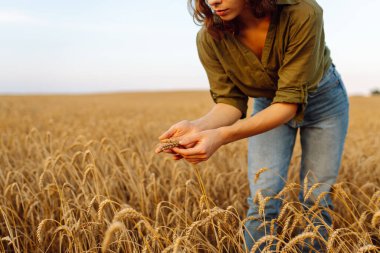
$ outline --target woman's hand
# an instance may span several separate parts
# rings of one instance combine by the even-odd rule
[[[179,138],[179,144],[184,147],[191,146],[193,147],[189,148],[182,148],[178,147],[172,148],[174,152],[180,155],[184,158],[189,162],[195,164],[209,159],[219,147],[223,145],[223,137],[219,129],[213,129],[211,130],[207,130],[200,132],[184,136],[183,138]]]
[[[189,133],[199,132],[199,130],[195,124],[188,120],[183,120],[173,125],[165,132],[159,136],[159,140],[167,139],[172,138],[179,137]]]
[[[170,139],[168,138],[178,139],[179,137],[183,137],[189,134],[191,134],[199,132],[200,130],[196,125],[190,121],[186,120],[183,120],[173,125],[165,132],[159,136],[159,140]],[[182,156],[177,154],[172,150],[174,149],[169,149],[162,152],[173,154],[174,154],[173,158],[174,160],[178,160],[182,158]],[[180,145],[186,148],[190,148],[194,146],[194,144],[190,144],[186,145]],[[156,153],[160,153],[158,147],[155,151]]]
[[[197,119],[192,121],[184,120],[177,123],[172,126],[158,138],[161,140],[166,139],[179,139],[179,137],[184,137],[189,134],[193,134],[199,132],[210,129],[216,129],[224,126],[228,126],[234,123],[241,118],[242,114],[240,110],[233,106],[228,104],[218,103],[217,102],[207,114]],[[163,152],[174,154],[173,159],[178,160],[183,157],[179,154],[175,154],[172,148]],[[196,144],[192,143],[187,145],[180,146],[186,148],[191,148]],[[160,152],[160,148],[157,148],[155,152],[158,153]]]

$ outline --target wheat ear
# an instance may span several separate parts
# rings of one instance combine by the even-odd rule
[[[370,244],[363,246],[360,248],[359,248],[357,252],[359,253],[363,253],[368,252],[374,250],[378,252],[377,250],[379,250],[380,248],[377,246]]]
[[[158,152],[160,152],[180,146],[179,145],[179,141],[174,139],[165,139],[160,141],[162,142],[158,144],[159,146]]]
[[[106,252],[111,242],[113,234],[117,231],[125,231],[126,229],[125,225],[122,223],[118,221],[114,222],[113,222],[107,230],[105,234],[104,239],[102,243],[102,251],[103,253]]]
[[[374,227],[377,227],[375,226],[379,223],[380,219],[380,211],[377,211],[373,216],[371,221],[371,225]]]
[[[268,170],[268,168],[266,167],[264,167],[260,169],[255,173],[254,183],[256,183],[262,173]]]
[[[289,250],[293,248],[296,244],[300,242],[303,243],[306,238],[312,238],[310,239],[319,238],[319,237],[316,233],[312,232],[305,232],[299,235],[298,235],[292,239],[287,243],[283,249],[283,251],[287,252]]]

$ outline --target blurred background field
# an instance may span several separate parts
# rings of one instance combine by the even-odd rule
[[[102,249],[111,252],[203,252],[245,252],[239,246],[242,241],[241,221],[245,218],[248,183],[246,175],[246,139],[222,147],[210,160],[197,166],[209,200],[203,198],[196,172],[192,166],[183,161],[175,162],[164,154],[157,155],[153,153],[159,135],[174,123],[183,119],[194,119],[206,113],[213,105],[208,92],[135,93],[92,95],[0,96],[0,252],[98,252]],[[380,96],[367,97],[350,97],[350,123],[339,178],[339,194],[334,195],[334,225],[335,237],[326,243],[333,252],[374,252],[380,241]],[[289,170],[289,182],[299,183],[300,146],[297,142]],[[294,231],[283,231],[282,238],[285,243],[289,241]],[[296,192],[291,192],[285,198],[289,203],[295,197]],[[294,227],[303,225],[301,221],[294,216]],[[249,107],[251,112],[252,99]]]

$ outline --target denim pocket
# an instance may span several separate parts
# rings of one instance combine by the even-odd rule
[[[339,75],[338,81],[339,85],[343,91],[346,96],[348,97],[347,91],[344,83],[340,77]]]
[[[308,95],[310,98],[315,97],[319,95],[327,92],[331,89],[339,85],[339,77],[336,75],[335,68],[332,64],[329,69],[325,75],[319,83],[318,86],[317,90],[313,92],[309,92]]]
[[[269,107],[273,100],[269,98],[263,97],[256,97],[258,98],[254,98],[253,111],[251,115],[252,116],[259,112],[260,111],[268,107]]]
[[[319,89],[314,93],[309,95],[308,103],[306,107],[305,112],[304,122],[308,122],[306,124],[313,122],[317,122],[323,119],[334,116],[339,115],[347,111],[348,105],[348,99],[343,82],[342,82],[340,77],[336,72],[330,80],[323,88]]]

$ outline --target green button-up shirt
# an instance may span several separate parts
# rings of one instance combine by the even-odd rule
[[[282,102],[299,104],[295,118],[296,122],[302,122],[304,115],[304,111],[307,104],[308,92],[313,92],[332,62],[329,50],[325,44],[322,9],[315,0],[277,0],[277,10],[272,16],[263,51],[261,60],[233,34],[226,33],[220,41],[213,39],[203,26],[199,31],[196,40],[200,60],[206,71],[210,86],[210,93],[215,103],[226,103],[238,108],[242,113],[242,118],[246,117],[248,97],[266,97],[272,99],[272,103]]]

